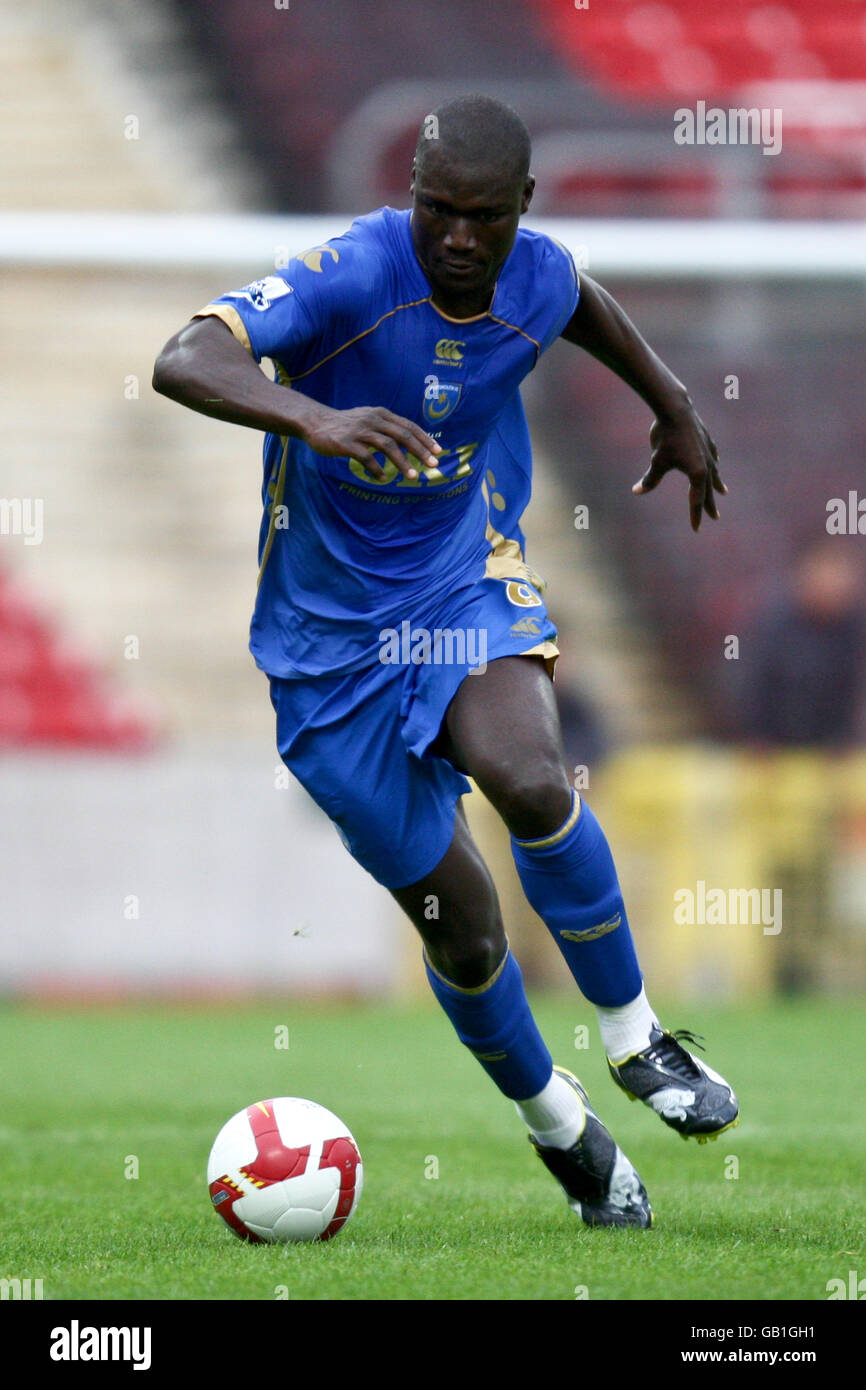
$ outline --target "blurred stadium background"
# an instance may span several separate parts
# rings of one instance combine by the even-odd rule
[[[638,501],[629,491],[648,463],[648,412],[612,374],[561,343],[525,389],[536,448],[537,492],[529,518],[530,557],[547,576],[563,648],[558,684],[570,763],[610,834],[652,989],[683,998],[861,989],[866,983],[866,701],[863,622],[864,537],[856,528],[866,457],[863,346],[866,270],[866,11],[862,0],[637,3],[633,0],[355,3],[351,0],[176,0],[0,0],[0,50],[5,116],[0,155],[0,272],[4,318],[0,532],[0,829],[3,849],[0,987],[7,995],[68,998],[142,994],[347,993],[391,996],[420,987],[416,942],[388,897],[351,862],[317,808],[279,770],[266,684],[246,651],[259,511],[260,437],[186,412],[150,391],[151,363],[162,345],[201,305],[385,202],[405,207],[414,133],[426,113],[446,96],[481,89],[516,105],[533,130],[538,190],[528,225],[550,226],[617,297],[689,388],[719,446],[729,493],[721,524],[690,534],[681,479]],[[484,804],[470,809],[502,890],[510,933],[535,984],[565,984],[560,960],[518,893],[505,836]],[[674,112],[697,104],[782,110],[783,148],[770,156],[758,145],[677,145]],[[703,882],[709,889],[782,891],[783,925],[677,923],[673,895]],[[843,499],[847,534],[827,534],[831,499]]]

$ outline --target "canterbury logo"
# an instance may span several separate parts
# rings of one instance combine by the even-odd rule
[[[559,935],[566,940],[574,942],[587,942],[598,938],[615,930],[621,924],[621,914],[616,914],[615,916],[600,924],[581,931],[560,930]]]
[[[507,1056],[507,1052],[502,1052],[484,1053],[474,1052],[474,1054],[479,1061],[493,1062],[505,1060]]]
[[[322,257],[325,252],[332,258],[335,263],[339,261],[339,254],[327,244],[319,246],[306,251],[296,258],[302,262],[307,268],[316,273],[322,273]]]
[[[437,360],[455,363],[463,362],[463,352],[460,350],[466,346],[464,341],[441,339],[436,344],[435,351]]]

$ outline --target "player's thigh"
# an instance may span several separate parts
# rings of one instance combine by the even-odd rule
[[[419,758],[410,753],[399,734],[401,687],[381,667],[368,677],[362,672],[337,680],[271,681],[271,693],[277,716],[277,743],[283,761],[333,822],[342,842],[356,860],[389,891],[417,882],[431,872],[445,855],[454,835],[455,805],[469,788],[465,778],[443,757]]]
[[[571,788],[564,756],[559,717],[552,682],[541,657],[517,656],[492,660],[485,671],[463,681],[450,704],[444,721],[447,752],[478,784],[517,835],[529,837],[555,829],[570,812]]]

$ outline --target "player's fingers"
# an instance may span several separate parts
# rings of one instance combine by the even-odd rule
[[[440,446],[433,441],[421,431],[416,429],[400,428],[396,436],[399,442],[406,450],[410,454],[427,465],[433,467],[438,466],[438,457],[442,451]]]
[[[706,487],[705,485],[704,502],[704,509],[711,518],[715,520],[719,520],[719,512],[713,489],[714,488],[710,485],[709,474]]]
[[[417,457],[433,466],[439,461],[437,457],[442,451],[442,447],[415,423],[382,408],[380,429],[385,429],[387,433],[399,441],[406,449]]]
[[[715,490],[727,496],[728,489],[721,478],[718,468],[714,464],[711,468],[711,474],[712,484]]]
[[[366,471],[379,481],[384,481],[385,477],[384,470],[375,457],[375,452],[372,446],[363,445],[351,451],[351,456],[361,463]]]
[[[717,446],[705,427],[702,427],[705,444],[711,456],[711,461],[709,466],[711,483],[712,488],[724,495],[728,490],[721,478],[718,467],[719,457]]]
[[[702,510],[714,520],[719,520],[718,508],[713,486],[712,466],[690,476],[691,486],[695,488],[702,499]]]
[[[692,528],[695,532],[699,531],[704,507],[704,486],[692,483],[689,489],[689,503],[690,521]]]
[[[418,473],[414,458],[406,454],[397,442],[386,434],[368,436],[369,447],[383,454],[408,478],[413,480],[418,477]]]
[[[667,470],[664,466],[653,462],[639,481],[632,489],[633,494],[641,494],[653,490],[661,480]]]

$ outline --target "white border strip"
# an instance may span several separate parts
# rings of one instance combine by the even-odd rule
[[[249,278],[262,275],[275,266],[284,266],[291,255],[341,233],[352,222],[352,214],[302,216],[68,212],[0,212],[0,266],[187,269],[234,268]],[[657,279],[720,279],[727,276],[840,279],[866,276],[866,224],[859,222],[807,222],[560,219],[539,217],[522,224],[553,235],[575,254],[579,266],[594,274]]]

